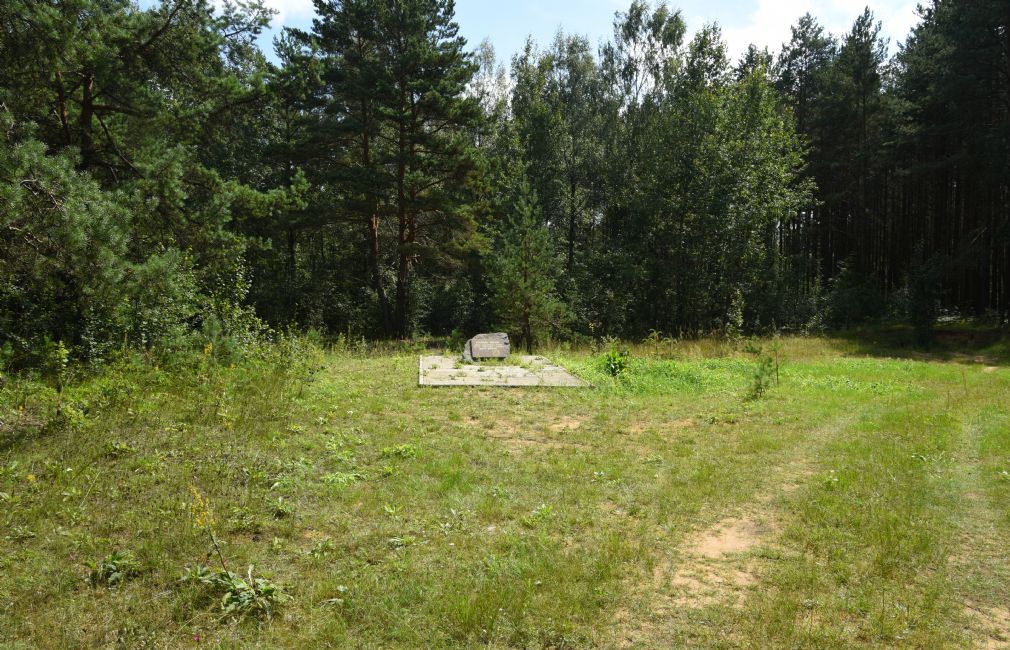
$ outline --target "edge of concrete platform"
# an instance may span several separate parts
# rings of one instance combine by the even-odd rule
[[[581,389],[594,388],[593,384],[560,365],[550,363],[548,359],[544,358],[549,363],[549,367],[557,369],[563,372],[574,381],[567,381],[563,383],[557,383],[545,382],[542,376],[536,375],[540,381],[533,383],[510,382],[508,377],[498,378],[494,381],[459,383],[448,381],[431,380],[427,375],[424,368],[424,361],[431,358],[450,359],[443,355],[419,355],[418,362],[418,386],[437,388],[542,388]],[[522,366],[504,366],[511,368],[519,368],[525,370]],[[488,366],[489,369],[497,366]]]

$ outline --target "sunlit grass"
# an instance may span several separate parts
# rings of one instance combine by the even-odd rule
[[[162,368],[136,357],[73,383],[61,393],[29,379],[11,379],[0,393],[0,494],[4,552],[0,554],[0,639],[14,647],[143,646],[212,646],[471,647],[881,646],[962,647],[998,637],[972,607],[997,618],[1008,599],[1005,536],[1009,531],[1008,369],[995,358],[941,351],[930,357],[850,339],[784,338],[754,344],[778,352],[779,379],[760,400],[749,398],[757,355],[741,341],[662,341],[633,345],[626,370],[614,378],[591,350],[551,349],[540,351],[593,383],[588,390],[431,389],[417,386],[415,353],[290,350],[231,364],[203,357]],[[244,576],[248,567],[289,596],[271,618],[228,616],[199,584],[179,581],[187,567],[222,567],[205,531],[194,525],[193,489],[207,497],[227,569]],[[747,548],[699,562],[690,548],[728,522],[752,520],[756,534]],[[137,569],[114,584],[88,584],[91,567],[126,552]],[[703,566],[715,589],[676,577]],[[732,592],[719,575],[744,575]]]

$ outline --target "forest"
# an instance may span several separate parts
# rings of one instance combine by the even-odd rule
[[[263,3],[168,0],[144,10],[129,0],[6,0],[0,11],[0,368],[27,368],[70,357],[97,363],[125,346],[159,351],[233,345],[274,332],[303,331],[377,339],[467,335],[496,327],[529,341],[773,331],[811,332],[870,323],[903,323],[927,342],[938,319],[971,319],[1003,326],[1010,316],[1010,7],[1002,0],[931,0],[920,7],[920,21],[904,42],[890,48],[868,8],[843,35],[829,34],[811,14],[799,18],[779,52],[751,48],[734,62],[717,24],[689,34],[682,14],[666,4],[635,0],[614,18],[614,36],[597,48],[583,36],[559,32],[551,43],[529,43],[512,61],[501,62],[489,44],[470,44],[460,37],[452,0],[314,0],[317,16],[310,30],[286,29],[268,59],[255,43],[272,16]]]
[[[693,31],[673,4],[628,0],[599,44],[561,29],[549,43],[530,40],[509,60],[462,37],[453,0],[315,0],[315,22],[277,32],[271,53],[260,46],[277,21],[265,0],[0,0],[0,648],[472,648],[505,649],[716,648],[1010,648],[1010,28],[1008,0],[923,0],[915,28],[898,44],[868,8],[840,35],[812,15],[798,16],[781,48],[732,50],[716,23]]]

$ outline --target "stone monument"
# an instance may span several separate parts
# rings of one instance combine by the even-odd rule
[[[491,358],[504,359],[510,355],[510,343],[507,333],[485,333],[476,336],[467,341],[464,348],[463,357],[466,362],[472,362],[476,359],[487,359]]]

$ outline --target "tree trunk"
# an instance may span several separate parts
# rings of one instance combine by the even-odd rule
[[[63,82],[62,72],[58,70],[55,73],[55,83],[58,97],[59,111],[59,115],[66,145],[72,144],[69,122],[69,111],[67,99]]]
[[[406,160],[407,142],[404,109],[407,103],[405,82],[401,80],[401,96],[400,100],[401,112],[398,137],[398,158],[396,182],[397,188],[397,212],[399,228],[398,235],[398,259],[395,304],[395,334],[404,339],[407,334],[407,320],[409,268],[410,260],[407,248],[408,222],[406,188],[405,184],[406,176]]]
[[[383,333],[386,337],[393,335],[393,329],[388,299],[386,295],[381,273],[378,234],[379,218],[378,214],[373,214],[369,219],[369,262],[370,270],[382,320]]]
[[[400,338],[406,338],[408,334],[407,329],[408,288],[409,276],[409,266],[410,262],[409,257],[405,252],[400,252],[398,263],[395,302],[395,334]]]
[[[86,168],[90,167],[94,156],[94,149],[92,133],[94,106],[93,100],[94,80],[94,73],[87,72],[82,85],[81,111],[79,118],[79,124],[81,131],[81,149],[82,167]]]
[[[388,299],[386,295],[382,278],[380,262],[380,247],[378,235],[380,220],[377,197],[371,196],[371,214],[368,219],[368,259],[369,269],[380,312],[383,335],[387,337],[392,336],[393,328]],[[369,118],[370,111],[369,104],[363,99],[360,106],[364,122],[363,127],[361,146],[362,164],[365,169],[371,169],[371,150]]]
[[[576,231],[576,200],[577,186],[573,176],[570,182],[570,208],[567,249],[567,273],[570,279],[572,277],[574,268],[574,255]]]

